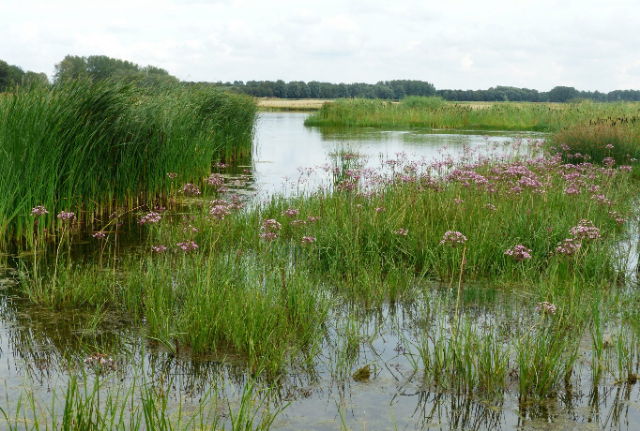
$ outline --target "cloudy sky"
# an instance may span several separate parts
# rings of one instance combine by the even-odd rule
[[[568,85],[584,90],[640,89],[640,9],[636,0],[593,1],[589,0],[325,0],[319,1],[281,0],[82,0],[2,0],[0,19],[0,59],[27,69],[52,75],[54,65],[67,55],[104,55],[162,67],[183,80],[219,81],[248,80],[315,80],[335,82],[371,82],[393,79],[419,79],[434,83],[437,88],[479,89],[499,85],[526,87],[546,91],[557,85]]]

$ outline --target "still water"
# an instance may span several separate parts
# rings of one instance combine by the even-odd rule
[[[320,354],[304,369],[294,368],[277,383],[277,404],[290,403],[274,422],[274,429],[297,430],[369,429],[373,430],[418,429],[467,430],[558,429],[640,429],[640,396],[637,385],[589,384],[587,367],[575,371],[584,375],[584,385],[568,389],[556,398],[535,405],[519,403],[514,392],[508,392],[500,400],[472,398],[424,385],[421,371],[412,367],[413,343],[419,336],[417,323],[424,318],[421,302],[412,305],[383,307],[379,309],[354,311],[347,306],[334,310]],[[32,306],[14,291],[13,270],[5,269],[0,284],[0,372],[6,395],[0,397],[0,407],[10,410],[17,405],[20,395],[30,389],[45,405],[54,391],[65,387],[70,369],[82,367],[82,359],[93,352],[108,350],[117,362],[117,376],[109,385],[131,382],[134,374],[156,384],[170,376],[173,388],[169,396],[172,403],[183,402],[186,410],[195,408],[199,398],[213,387],[220,388],[219,396],[230,398],[233,407],[245,378],[243,362],[232,357],[197,357],[171,352],[144,337],[144,323],[105,309],[96,321],[96,313],[60,313]],[[264,199],[274,194],[311,192],[331,177],[323,169],[303,170],[327,164],[336,151],[356,152],[371,167],[380,166],[380,161],[404,154],[411,159],[438,159],[468,147],[487,154],[503,151],[503,143],[518,139],[538,139],[544,136],[534,134],[469,132],[453,134],[429,130],[403,130],[308,128],[302,124],[307,113],[261,113],[259,121],[251,164],[229,168],[231,172],[249,174],[252,180],[230,185],[230,193],[240,193],[252,199]],[[497,294],[487,296],[486,290],[478,290],[477,296],[466,302],[470,313],[499,315],[514,304],[499,302]],[[355,350],[344,342],[347,332],[359,339]],[[371,372],[366,378],[354,378],[354,374],[365,366]]]

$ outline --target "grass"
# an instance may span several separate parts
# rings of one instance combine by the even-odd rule
[[[29,222],[30,241],[24,250],[18,293],[34,304],[59,312],[84,310],[87,314],[78,325],[96,335],[107,316],[116,314],[133,321],[149,344],[173,357],[236,359],[252,375],[263,374],[269,382],[285,382],[288,374],[311,374],[311,382],[321,362],[334,383],[370,381],[382,368],[379,357],[363,355],[379,335],[378,330],[389,319],[379,310],[398,306],[406,316],[406,326],[396,328],[406,357],[429,390],[502,404],[508,397],[525,406],[556,399],[588,375],[592,384],[633,385],[637,378],[639,318],[630,305],[640,301],[635,290],[618,288],[628,280],[627,263],[632,247],[623,252],[622,242],[633,243],[638,189],[635,163],[584,164],[565,148],[550,154],[551,143],[514,141],[505,148],[509,155],[498,154],[488,143],[485,153],[466,148],[458,155],[443,153],[439,161],[411,160],[403,153],[381,161],[377,168],[366,167],[359,156],[344,149],[333,154],[333,164],[315,168],[332,173],[326,188],[296,196],[277,196],[249,207],[241,199],[220,194],[229,178],[217,172],[196,184],[184,171],[171,180],[162,172],[163,200],[144,199],[115,207],[111,217],[94,216],[84,229],[76,218],[54,220],[53,214],[34,215]],[[61,403],[70,423],[107,430],[108,424],[124,423],[117,409],[130,404],[131,428],[179,429],[167,405],[133,386],[98,402],[99,384],[83,393],[72,379]],[[273,404],[256,400],[251,383],[238,411],[229,416],[233,429],[269,429],[279,410],[258,417],[255,412]],[[44,415],[38,404],[29,397],[7,421],[18,426],[15,417]],[[83,239],[94,242],[94,256],[78,257],[75,250]],[[601,106],[579,106],[549,115],[577,116],[572,109],[598,113]],[[437,100],[416,100],[411,108],[379,107],[428,111]],[[135,238],[135,245],[122,254],[121,243],[127,235]],[[105,339],[104,348],[121,349],[122,341]],[[56,205],[59,200],[29,201],[30,205]],[[344,404],[337,406],[345,428]],[[626,104],[605,109],[631,109]]]
[[[405,128],[417,127],[443,129],[540,131],[547,132],[555,132],[568,125],[588,124],[610,118],[617,118],[623,121],[633,121],[640,112],[640,105],[632,103],[594,103],[590,102],[566,105],[556,105],[529,103],[494,103],[482,109],[476,109],[471,105],[445,102],[437,98],[428,98],[410,97],[397,104],[374,100],[358,99],[340,99],[331,104],[324,105],[318,112],[311,115],[304,121],[307,126],[331,126]]]
[[[176,173],[183,182],[200,181],[210,173],[211,164],[216,160],[233,161],[250,155],[257,108],[252,98],[211,89],[171,87],[159,92],[148,93],[136,87],[106,82],[72,81],[53,86],[35,85],[17,88],[9,97],[0,98],[0,138],[3,154],[1,165],[0,188],[3,197],[0,201],[0,235],[5,242],[23,237],[28,240],[33,229],[33,220],[29,215],[35,205],[45,205],[52,214],[39,222],[51,228],[55,226],[55,214],[63,210],[75,212],[82,222],[89,220],[96,214],[110,213],[117,205],[126,205],[132,208],[170,190],[171,182],[166,173]]]

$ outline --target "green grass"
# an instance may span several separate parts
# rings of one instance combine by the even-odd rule
[[[324,105],[318,112],[311,115],[304,121],[307,126],[329,126],[407,128],[416,127],[446,129],[497,130],[534,131],[555,132],[568,125],[585,124],[609,118],[619,118],[627,121],[633,118],[637,118],[640,113],[640,105],[635,103],[596,103],[588,102],[566,105],[506,102],[477,106],[444,102],[437,98],[421,98],[411,97],[398,104],[374,100],[358,99],[340,99],[331,104]]]
[[[33,219],[29,215],[33,206],[43,205],[50,211],[49,216],[39,221],[50,227],[55,227],[55,216],[60,210],[73,211],[84,222],[97,213],[108,213],[118,205],[136,206],[170,190],[171,182],[166,173],[177,173],[180,181],[200,181],[209,174],[212,161],[233,161],[250,156],[257,107],[252,98],[212,89],[168,87],[162,91],[147,92],[132,86],[107,82],[72,81],[53,86],[36,85],[17,88],[11,95],[0,99],[0,140],[2,151],[0,166],[0,235],[4,242],[24,237],[28,240],[33,230]]]

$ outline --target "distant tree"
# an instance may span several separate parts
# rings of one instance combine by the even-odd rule
[[[8,63],[2,60],[0,60],[0,91],[5,91],[8,86],[9,88],[10,82],[10,68]]]
[[[308,97],[315,98],[320,98],[321,87],[319,82],[315,81],[312,81],[308,83],[308,87],[310,92],[310,96]]]
[[[59,81],[78,78],[88,76],[86,60],[84,57],[67,55],[60,63],[55,64],[54,69],[55,70],[54,77],[55,81]]]
[[[575,98],[579,96],[579,92],[573,87],[557,86],[548,92],[548,97],[550,102],[566,102],[571,99]]]
[[[274,91],[274,96],[280,98],[286,98],[287,96],[287,86],[283,80],[279,80],[275,82],[273,93]]]

